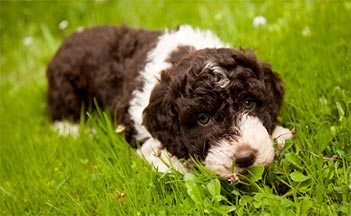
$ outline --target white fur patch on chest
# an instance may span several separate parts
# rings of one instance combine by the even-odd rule
[[[130,107],[129,112],[133,121],[137,132],[136,139],[139,140],[146,140],[151,138],[151,136],[142,124],[142,113],[148,104],[152,90],[158,82],[160,78],[161,71],[170,68],[171,64],[166,61],[174,50],[175,51],[179,46],[192,46],[195,50],[207,48],[216,48],[229,47],[229,45],[224,43],[215,35],[210,31],[204,31],[199,29],[195,29],[187,25],[178,27],[180,28],[175,31],[170,31],[166,30],[164,34],[159,37],[156,47],[148,53],[147,59],[147,63],[142,71],[140,71],[139,79],[143,82],[143,88],[140,90],[136,89],[133,93],[133,97],[130,103]]]

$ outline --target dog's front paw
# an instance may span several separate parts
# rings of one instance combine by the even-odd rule
[[[279,154],[282,150],[285,144],[285,141],[293,138],[293,137],[296,133],[296,129],[294,128],[290,130],[290,129],[285,128],[281,126],[276,126],[272,134],[272,138],[277,141],[278,146],[277,151]]]
[[[71,136],[75,138],[78,137],[79,133],[79,126],[80,125],[65,121],[55,121],[52,126],[52,130],[57,132],[59,135],[64,137]]]

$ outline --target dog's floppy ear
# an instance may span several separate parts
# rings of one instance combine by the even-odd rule
[[[168,71],[163,71],[161,77],[160,81],[154,88],[151,94],[148,106],[144,109],[143,114],[143,124],[152,136],[160,141],[163,146],[173,155],[179,158],[186,158],[188,157],[185,145],[183,143],[180,136],[180,128],[178,118],[175,112],[175,104],[174,106],[175,99],[171,92],[170,87],[171,78]]]
[[[263,72],[263,77],[266,90],[267,93],[269,98],[269,103],[268,105],[271,112],[273,123],[273,127],[275,127],[282,103],[283,102],[284,92],[283,84],[279,74],[276,73],[272,71],[271,66],[270,64],[264,62],[260,62],[260,67]]]

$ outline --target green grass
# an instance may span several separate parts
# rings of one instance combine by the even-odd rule
[[[243,215],[351,215],[351,56],[351,1],[345,1],[133,1],[127,0],[114,2],[64,1],[0,2],[0,201],[0,215],[182,215],[225,214],[230,211],[234,214]],[[204,170],[186,176],[176,173],[164,174],[153,172],[150,166],[136,156],[134,152],[122,138],[115,135],[111,123],[103,112],[81,123],[82,128],[97,127],[97,133],[93,135],[83,131],[77,139],[59,136],[50,129],[51,125],[46,113],[46,88],[45,67],[63,39],[80,26],[93,26],[99,24],[115,24],[126,23],[132,26],[156,29],[175,26],[185,23],[213,30],[226,42],[238,47],[255,49],[259,58],[270,62],[283,78],[287,92],[280,120],[283,125],[296,128],[298,132],[293,141],[288,142],[281,155],[276,158],[273,165],[261,175],[260,169],[245,183],[230,185]],[[257,29],[252,27],[252,19],[259,14],[266,17],[268,24]],[[57,27],[62,20],[67,20],[69,24],[63,31]],[[335,155],[339,158],[336,162],[328,159]]]

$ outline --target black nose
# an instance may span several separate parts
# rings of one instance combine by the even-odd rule
[[[256,150],[253,149],[246,145],[244,145],[238,149],[234,156],[235,157],[235,161],[237,166],[242,168],[246,168],[250,166],[255,162],[256,158]]]

